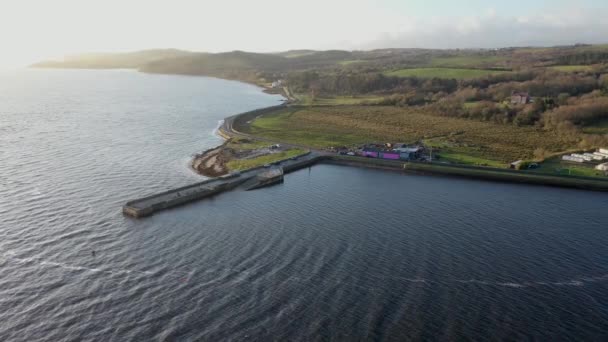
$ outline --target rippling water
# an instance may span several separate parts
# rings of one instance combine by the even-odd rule
[[[138,221],[121,216],[120,206],[127,200],[201,179],[186,167],[191,154],[220,143],[211,132],[224,116],[277,103],[279,98],[261,93],[257,88],[239,83],[205,78],[149,75],[128,71],[77,71],[31,70],[0,74],[0,318],[0,341],[162,340],[303,340],[512,339],[574,339],[605,340],[608,336],[608,196],[601,193],[410,175],[325,165],[287,175],[284,185],[251,192],[233,192]]]

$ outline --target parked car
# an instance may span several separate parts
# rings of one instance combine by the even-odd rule
[[[349,152],[345,154],[347,154],[347,155],[351,156],[355,156],[356,154],[353,152]]]

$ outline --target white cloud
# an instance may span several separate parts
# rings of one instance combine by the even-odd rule
[[[359,48],[404,47],[437,48],[488,48],[514,46],[540,46],[561,45],[579,43],[608,43],[608,23],[605,19],[608,15],[608,9],[590,9],[564,8],[551,11],[524,14],[514,17],[501,16],[493,10],[489,10],[484,15],[476,17],[460,17],[444,18],[440,21],[424,20],[409,18],[415,25],[416,29],[403,30],[397,33],[378,35],[376,39],[357,47]]]

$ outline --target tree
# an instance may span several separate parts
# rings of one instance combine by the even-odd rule
[[[570,99],[570,94],[568,93],[560,93],[557,98],[557,103],[560,105],[566,105],[568,102],[569,97]]]

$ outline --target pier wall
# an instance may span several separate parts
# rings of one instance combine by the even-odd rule
[[[573,188],[597,191],[608,191],[608,181],[589,177],[577,177],[553,175],[539,174],[514,170],[471,166],[421,162],[411,162],[384,160],[375,158],[368,158],[344,156],[328,156],[323,159],[322,162],[334,164],[381,169],[423,174],[433,174],[437,175],[463,177],[480,180],[494,181],[515,183]]]

